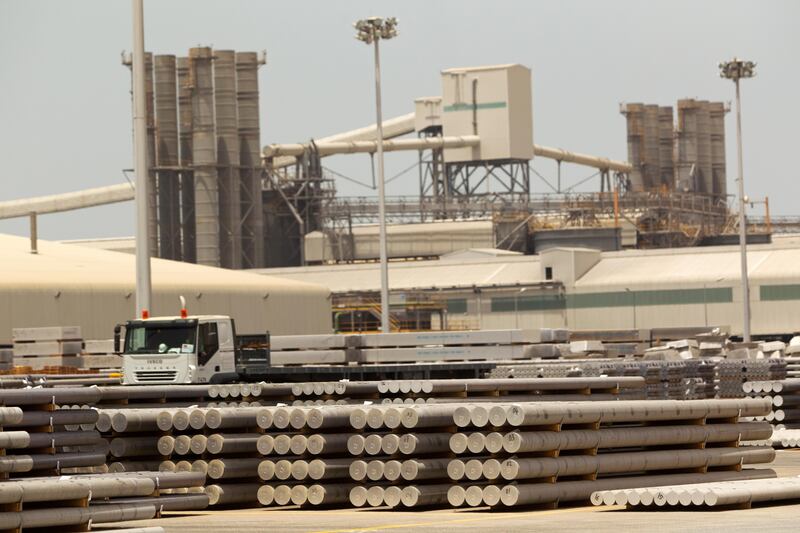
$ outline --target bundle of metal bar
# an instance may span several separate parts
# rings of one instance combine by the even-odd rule
[[[800,404],[800,379],[792,378],[783,380],[763,381],[750,381],[742,383],[742,392],[749,397],[767,398],[771,401],[772,409],[764,415],[752,416],[750,420],[766,421],[772,424],[776,434],[770,439],[770,444],[777,447],[792,448],[800,445]],[[765,444],[765,442],[746,442],[753,445]]]
[[[771,434],[771,427],[766,422],[738,422],[739,415],[758,416],[770,410],[769,399],[741,400],[691,400],[537,403],[517,404],[437,406],[446,410],[435,414],[441,418],[451,413],[451,424],[464,429],[450,436],[449,449],[460,456],[447,464],[447,474],[454,481],[469,480],[473,485],[449,488],[448,501],[451,505],[513,506],[587,499],[593,485],[599,487],[609,483],[624,489],[636,480],[649,486],[665,474],[641,476],[646,472],[693,469],[697,472],[690,481],[715,480],[719,474],[738,479],[751,474],[741,471],[741,465],[767,463],[774,459],[774,451],[769,447],[738,448],[740,439],[765,439]],[[412,407],[421,417],[429,407]],[[561,451],[570,451],[569,455],[560,456]]]
[[[204,477],[192,474],[152,473],[125,474],[78,475],[59,479],[51,477],[8,480],[0,483],[0,501],[7,511],[0,513],[0,529],[40,528],[60,528],[84,524],[146,519],[154,518],[164,510],[193,510],[205,508],[209,502],[205,494],[170,495],[166,497],[162,494],[176,489],[197,490],[204,481]]]
[[[741,506],[748,507],[756,503],[800,499],[800,476],[790,478],[738,480],[709,483],[678,484],[652,487],[632,488],[625,490],[606,490],[593,492],[590,499],[593,505],[627,505],[632,507],[665,506],[697,508],[724,506]]]

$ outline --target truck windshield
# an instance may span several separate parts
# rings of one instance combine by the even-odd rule
[[[196,342],[196,326],[178,325],[165,325],[140,325],[132,326],[127,329],[125,351],[127,353],[194,353]]]

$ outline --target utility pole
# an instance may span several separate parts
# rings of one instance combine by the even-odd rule
[[[146,137],[147,133],[146,114],[145,52],[144,37],[143,0],[132,0],[133,16],[133,89],[134,111],[133,115],[134,131],[134,155],[136,222],[135,247],[136,255],[136,313],[138,317],[147,318],[151,310],[151,282],[147,200],[148,196],[148,179]]]

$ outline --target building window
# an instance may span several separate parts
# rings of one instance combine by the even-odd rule
[[[553,278],[553,272],[552,267],[548,266],[546,267],[545,268],[545,280],[552,280]]]

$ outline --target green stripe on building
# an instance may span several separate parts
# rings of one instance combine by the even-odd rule
[[[779,285],[760,285],[760,300],[765,301],[775,301],[800,300],[800,285],[796,284],[783,284]]]
[[[467,302],[466,298],[455,298],[453,299],[448,299],[446,303],[446,309],[449,314],[462,314],[467,313]]]
[[[494,109],[505,108],[507,105],[507,103],[503,101],[493,102],[479,103],[475,105],[471,103],[458,103],[448,106],[444,106],[444,112],[448,112],[472,110],[476,107],[478,110],[485,109]]]
[[[728,303],[733,301],[733,290],[729,288],[701,288],[699,289],[660,290],[624,291],[568,294],[564,295],[534,295],[522,297],[505,297],[491,298],[491,312],[528,311],[566,309],[608,308],[621,307]]]

